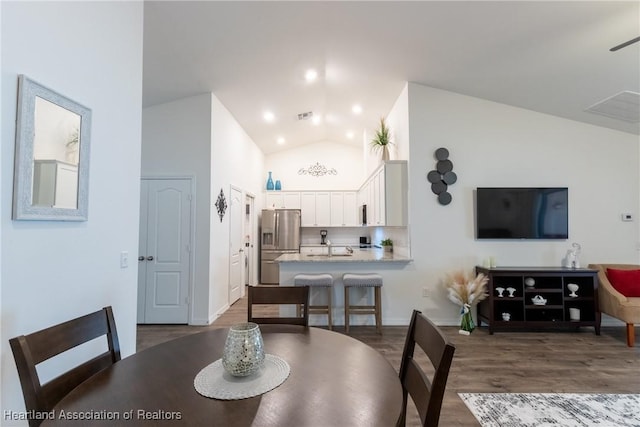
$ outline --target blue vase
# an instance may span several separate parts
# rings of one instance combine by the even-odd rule
[[[281,182],[280,180],[276,180],[275,183],[275,190],[279,190],[283,189],[281,187]]]
[[[268,177],[266,187],[267,190],[274,190],[274,183],[272,177],[272,173],[270,170],[268,173]]]

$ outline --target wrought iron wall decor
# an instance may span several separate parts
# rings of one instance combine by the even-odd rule
[[[453,171],[453,163],[448,159],[449,155],[449,151],[445,148],[438,148],[435,152],[435,158],[437,161],[435,170],[431,170],[427,175],[427,179],[431,184],[431,191],[438,196],[438,202],[442,205],[447,205],[451,202],[452,198],[451,194],[448,191],[448,186],[454,184],[457,180],[457,176]]]
[[[337,175],[338,171],[334,168],[328,169],[326,166],[322,165],[318,162],[310,166],[306,169],[301,167],[298,172],[299,175],[310,175],[315,177],[319,177],[327,175]]]
[[[220,220],[220,222],[222,222],[228,205],[227,204],[223,190],[222,188],[217,198],[217,200],[215,204]]]

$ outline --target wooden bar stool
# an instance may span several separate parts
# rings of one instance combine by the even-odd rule
[[[326,305],[315,305],[310,302],[308,309],[308,314],[326,314],[328,318],[328,326],[329,330],[332,330],[332,303],[333,283],[334,283],[332,275],[327,273],[321,274],[297,274],[294,278],[294,286],[309,286],[310,292],[315,288],[326,288],[328,301]],[[298,316],[300,313],[300,307],[298,304],[297,308]]]
[[[351,314],[358,315],[374,315],[375,319],[377,332],[381,334],[381,328],[382,324],[381,317],[381,288],[383,284],[382,276],[374,273],[363,274],[345,273],[343,276],[345,308],[345,329],[347,334],[349,331],[349,318]],[[374,288],[374,305],[351,305],[349,301],[349,291],[351,287],[357,287]]]

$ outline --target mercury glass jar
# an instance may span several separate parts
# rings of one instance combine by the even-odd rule
[[[222,364],[224,368],[229,374],[240,377],[251,375],[261,368],[265,358],[263,340],[258,324],[249,322],[235,325],[230,328],[225,344],[222,360]]]

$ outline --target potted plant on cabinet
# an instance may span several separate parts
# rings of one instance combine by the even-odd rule
[[[380,244],[385,252],[392,252],[393,250],[393,243],[391,239],[387,238],[387,239],[382,240]]]
[[[380,120],[380,125],[376,132],[374,137],[371,141],[371,147],[372,151],[377,152],[381,152],[382,154],[381,160],[384,162],[389,160],[389,145],[392,145],[391,138],[391,133],[389,128],[387,125],[384,116]]]

